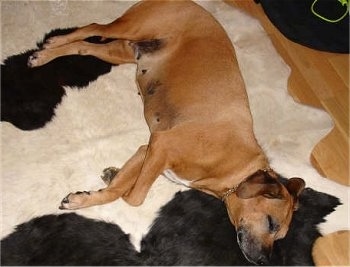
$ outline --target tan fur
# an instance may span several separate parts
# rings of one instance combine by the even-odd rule
[[[80,28],[71,34],[50,38],[43,50],[36,53],[29,59],[28,64],[32,67],[43,65],[60,56],[76,54],[95,56],[105,61],[116,64],[131,63],[137,64],[137,82],[144,105],[144,114],[151,133],[149,143],[141,147],[104,189],[85,193],[70,194],[62,201],[62,208],[73,209],[108,203],[120,197],[132,205],[141,205],[155,179],[166,170],[170,169],[183,179],[189,180],[191,187],[221,198],[227,190],[235,186],[257,171],[268,167],[268,162],[253,133],[253,124],[246,92],[233,47],[224,30],[212,16],[199,6],[189,1],[143,1],[133,6],[121,17],[106,25],[93,24]],[[274,217],[280,218],[283,230],[279,237],[284,237],[289,224],[294,201],[285,187],[282,194],[286,201],[277,201],[269,208],[270,199],[261,199],[260,195],[250,198],[248,204],[234,194],[227,197],[226,202],[231,220],[237,229],[242,214],[252,225],[257,218],[249,219],[246,206],[264,210]],[[119,39],[103,45],[88,43],[82,40],[91,36]],[[257,233],[264,241],[264,247],[272,247],[273,238]],[[255,224],[263,224],[258,220]]]

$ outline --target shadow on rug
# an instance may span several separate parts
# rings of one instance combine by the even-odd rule
[[[147,235],[142,239],[141,252],[136,251],[129,240],[129,236],[116,225],[83,217],[72,213],[39,217],[18,226],[15,232],[4,238],[1,242],[1,265],[147,265],[251,265],[242,255],[235,238],[235,231],[229,220],[225,207],[221,201],[211,196],[194,190],[177,193],[173,199],[163,207]],[[301,266],[314,265],[311,254],[312,246],[316,238],[320,236],[317,226],[341,202],[335,197],[307,188],[301,193],[299,208],[294,215],[289,232],[285,238],[276,242],[271,261],[271,265],[296,265]]]
[[[68,56],[59,58],[41,67],[35,68],[31,68],[27,67],[27,61],[29,56],[35,51],[41,48],[46,39],[53,36],[66,34],[76,29],[74,27],[69,29],[56,29],[45,35],[43,41],[37,44],[38,49],[34,50],[30,50],[24,53],[12,56],[6,59],[1,67],[1,120],[6,121],[23,130],[33,130],[42,127],[51,120],[55,113],[54,108],[60,103],[62,98],[65,93],[63,86],[80,87],[88,86],[89,82],[96,80],[101,75],[110,72],[112,65],[96,58],[91,56]],[[108,43],[110,39],[100,42],[98,37],[87,38],[86,41],[94,43]]]

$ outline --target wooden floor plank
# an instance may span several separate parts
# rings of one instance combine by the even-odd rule
[[[333,67],[337,72],[339,76],[342,80],[347,88],[349,88],[349,60],[348,58],[343,56],[344,55],[338,55],[336,54],[329,57],[330,65],[331,63]]]
[[[339,130],[343,133],[346,138],[349,136],[349,107],[348,105],[349,91],[339,91],[333,95],[333,97],[322,100],[321,99],[322,104],[326,110],[332,117]]]
[[[349,150],[344,148],[344,143],[348,148],[349,144],[349,140],[341,133],[340,133],[338,128],[334,128],[330,133],[315,146],[311,155],[311,161],[314,165],[318,167],[319,172],[326,177],[331,179],[341,184],[348,185],[350,184],[349,177],[348,161],[349,155]]]
[[[350,266],[350,262],[349,253],[350,249],[349,242],[349,231],[339,231],[332,234],[317,239],[313,248],[313,254],[317,254],[314,261],[317,266]]]

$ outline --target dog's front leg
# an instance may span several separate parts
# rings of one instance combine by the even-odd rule
[[[107,187],[98,191],[88,191],[72,193],[68,194],[62,201],[61,204],[60,209],[77,209],[91,206],[95,205],[99,205],[114,201],[118,198],[129,192],[135,183],[140,174],[146,155],[148,146],[144,145],[139,148],[137,152],[133,155],[117,173],[115,177],[111,179]]]

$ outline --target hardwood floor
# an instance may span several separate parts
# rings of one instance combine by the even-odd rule
[[[349,172],[349,54],[343,54],[329,53],[311,49],[295,43],[284,37],[270,21],[263,11],[261,5],[257,4],[252,0],[224,0],[229,4],[239,8],[249,14],[258,19],[271,39],[275,47],[284,60],[291,68],[292,72],[288,84],[288,90],[296,101],[326,110],[334,120],[335,126],[329,134],[315,146],[310,159],[315,168],[324,176],[344,185],[350,185]],[[350,231],[339,231],[320,238],[316,241],[313,252],[314,261],[318,266],[325,265],[332,266],[337,265],[350,266],[349,253],[350,249],[349,245]]]
[[[349,253],[349,235],[348,231],[340,231],[330,234],[316,240],[313,251],[315,264],[318,266],[350,266]]]

